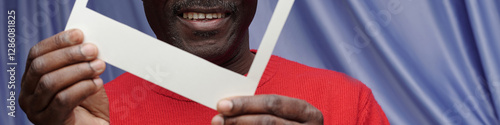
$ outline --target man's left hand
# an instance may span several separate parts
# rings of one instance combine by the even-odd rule
[[[249,96],[235,97],[224,99],[219,102],[217,106],[217,110],[220,114],[215,116],[212,120],[212,125],[237,125],[242,124],[246,125],[253,124],[265,125],[272,124],[272,125],[279,124],[289,124],[293,125],[298,124],[323,124],[323,116],[321,112],[316,108],[314,106],[303,100],[283,96],[275,95],[258,95],[254,96]]]

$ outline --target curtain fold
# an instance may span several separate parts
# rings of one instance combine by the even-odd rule
[[[481,62],[483,66],[483,70],[485,75],[485,83],[490,93],[489,96],[493,102],[494,106],[493,109],[495,112],[497,122],[500,118],[500,99],[500,39],[500,35],[498,35],[500,32],[500,1],[490,0],[482,1],[470,0],[466,0],[467,9],[471,23],[471,26],[473,30],[476,43],[478,50],[479,50]]]

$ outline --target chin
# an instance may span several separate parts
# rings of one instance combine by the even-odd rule
[[[224,58],[228,58],[233,55],[234,54],[232,54],[234,50],[230,49],[230,45],[228,44],[224,44],[220,45],[216,44],[211,44],[213,45],[192,46],[190,46],[178,47],[188,52],[197,56],[213,63],[218,64],[222,62],[226,62],[223,60],[227,60]]]

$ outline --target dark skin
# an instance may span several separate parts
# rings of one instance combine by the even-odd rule
[[[25,73],[22,80],[22,88],[19,101],[21,107],[26,113],[29,119],[36,124],[109,124],[109,103],[104,89],[102,80],[98,76],[105,70],[105,63],[97,58],[98,50],[94,44],[83,43],[83,33],[79,30],[75,29],[59,33],[41,41],[31,49],[28,58]],[[240,74],[247,74],[255,55],[249,51],[248,29],[256,10],[257,0],[194,0],[190,2],[182,0],[144,0],[144,8],[150,25],[159,39],[225,68]],[[224,124],[323,124],[323,115],[319,110],[304,100],[278,95],[257,95],[251,96],[230,97],[222,100],[218,103],[217,110],[220,114],[213,117],[211,123],[215,125]],[[185,19],[182,14],[191,12],[202,13],[221,13],[225,16],[218,19],[208,20]]]

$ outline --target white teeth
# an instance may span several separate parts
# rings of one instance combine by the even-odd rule
[[[198,15],[200,13],[193,13],[193,19],[198,19],[199,18]]]
[[[203,13],[199,13],[198,16],[199,16],[198,19],[205,19],[205,14]]]
[[[212,19],[212,14],[207,14],[206,17],[206,19]]]
[[[188,13],[188,19],[193,19],[193,13]]]
[[[200,19],[198,20],[212,19],[225,18],[225,14],[221,13],[202,13],[190,12],[186,12],[188,13],[183,13],[183,15],[182,15],[184,19],[196,20]]]

